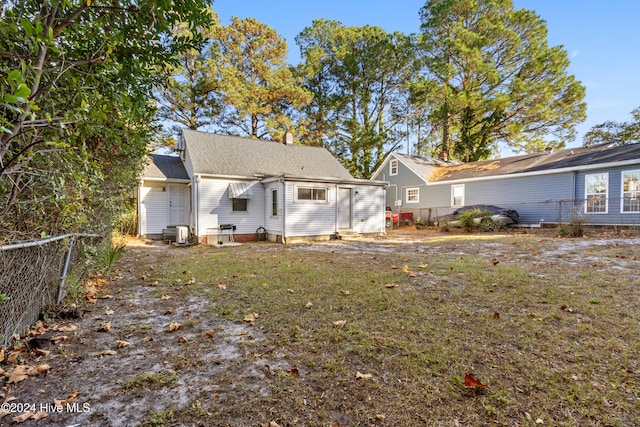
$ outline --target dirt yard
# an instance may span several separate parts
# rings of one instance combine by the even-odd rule
[[[69,426],[201,425],[206,426],[339,426],[620,425],[640,424],[640,378],[638,308],[640,237],[631,233],[595,232],[580,239],[555,238],[552,231],[485,234],[447,233],[404,229],[379,238],[346,240],[286,246],[260,242],[235,246],[178,248],[160,244],[131,244],[108,277],[94,277],[88,298],[78,303],[79,318],[47,318],[4,355],[0,370],[6,381],[0,391],[0,425]]]

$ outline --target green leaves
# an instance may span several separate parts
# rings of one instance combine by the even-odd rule
[[[490,157],[497,147],[497,142],[505,142],[515,150],[540,151],[549,145],[558,147],[574,137],[574,126],[585,119],[584,87],[566,72],[570,61],[562,46],[551,47],[547,45],[547,32],[544,21],[532,11],[514,9],[511,0],[480,0],[438,1],[428,1],[421,11],[422,29],[419,50],[424,58],[425,78],[414,90],[422,95],[414,99],[423,105],[435,131],[442,131],[439,149],[451,152],[455,158],[466,161],[480,160]]]
[[[190,26],[210,19],[203,0],[187,0],[175,11],[171,2],[123,0],[106,7],[87,2],[61,1],[53,4],[27,0],[7,5],[0,21],[0,50],[5,60],[0,63],[0,221],[3,228],[37,235],[41,230],[49,233],[87,228],[101,231],[108,227],[112,215],[119,209],[137,178],[153,128],[152,87],[161,80],[158,71],[173,63],[175,53],[193,47],[192,37],[173,37],[173,28],[181,21]]]
[[[338,157],[354,176],[368,178],[381,163],[383,158],[400,144],[402,125],[406,123],[403,112],[408,94],[407,83],[413,79],[415,71],[415,54],[410,38],[400,33],[389,34],[377,27],[345,27],[337,21],[315,20],[311,28],[306,28],[297,38],[305,63],[301,68],[305,83],[314,96],[312,103],[303,111],[311,127],[308,142],[316,144],[321,142]]]

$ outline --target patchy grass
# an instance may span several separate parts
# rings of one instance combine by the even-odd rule
[[[243,343],[243,353],[270,363],[268,353],[277,352],[284,355],[288,368],[277,369],[265,378],[267,393],[239,391],[237,402],[203,408],[223,424],[249,423],[256,416],[276,419],[280,425],[327,425],[334,420],[342,425],[455,425],[537,425],[632,425],[640,416],[640,376],[637,321],[639,315],[636,246],[607,248],[604,262],[584,263],[579,260],[593,248],[588,245],[552,257],[544,256],[556,245],[556,240],[509,236],[466,239],[455,237],[446,243],[432,242],[406,250],[372,251],[326,245],[287,247],[268,245],[223,249],[194,248],[189,255],[166,262],[156,273],[178,287],[176,292],[199,296],[211,302],[206,315],[242,324],[247,313],[259,313],[253,327],[261,331],[265,339]],[[469,372],[489,386],[476,390],[463,386],[463,377]],[[607,266],[608,258],[619,259],[622,252],[630,268]],[[197,412],[186,410],[184,418],[200,418]],[[346,321],[343,327],[335,326],[336,321]],[[356,378],[359,372],[372,378]],[[234,389],[232,377],[226,387]],[[185,286],[185,277],[195,279]],[[297,375],[288,374],[293,367]]]
[[[53,345],[49,356],[21,352],[20,363],[50,364],[49,374],[9,385],[18,402],[37,402],[79,391],[79,403],[90,403],[91,412],[50,414],[46,425],[193,425],[246,426],[269,425],[271,420],[282,426],[635,426],[640,418],[639,242],[634,236],[606,235],[577,239],[557,238],[549,234],[465,233],[414,230],[375,240],[338,241],[287,246],[266,243],[244,244],[240,246],[174,248],[156,245],[129,247],[114,267],[114,278],[106,283],[70,338]],[[468,373],[487,387],[468,387]],[[97,331],[104,321],[112,322],[110,332]],[[122,338],[130,344],[122,348],[116,344]],[[95,356],[107,348],[115,354]]]
[[[136,376],[127,380],[124,384],[124,389],[129,390],[138,390],[145,387],[154,386],[163,386],[169,384],[177,379],[177,376],[174,374],[170,374],[162,372],[143,372],[145,373]]]

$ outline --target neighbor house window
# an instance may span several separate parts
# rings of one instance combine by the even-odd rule
[[[232,200],[232,210],[235,211],[247,211],[248,203],[248,199],[235,198],[233,199]]]
[[[418,203],[419,201],[419,188],[409,188],[408,190],[407,188],[406,198],[406,202],[409,203]]]
[[[460,184],[458,185],[451,185],[451,206],[457,207],[464,206],[464,202],[465,184]]]
[[[585,176],[585,192],[586,202],[585,213],[607,213],[608,185],[608,173],[599,173],[595,174],[590,174]]]
[[[640,212],[640,170],[634,170],[630,171],[622,171],[622,212]]]
[[[327,202],[327,188],[302,187],[297,187],[297,200],[320,201]]]
[[[393,176],[398,174],[398,160],[391,160],[390,163],[390,175]]]
[[[272,216],[277,216],[278,214],[278,198],[277,193],[278,195],[277,189],[273,189],[272,192]]]

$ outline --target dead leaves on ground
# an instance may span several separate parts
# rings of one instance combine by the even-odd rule
[[[12,418],[13,422],[18,423],[22,423],[28,420],[31,420],[38,421],[48,416],[47,412],[43,411],[39,411],[35,412],[34,411],[30,411],[22,414],[18,416]]]
[[[177,322],[173,322],[169,324],[168,329],[169,332],[173,332],[178,330],[182,328],[182,324],[181,324]]]
[[[372,374],[364,374],[357,370],[355,378],[358,379],[360,379],[367,380],[372,378]]]
[[[476,389],[480,388],[484,388],[488,387],[487,384],[482,383],[482,382],[470,374],[466,374],[464,378],[463,383],[464,386]]]
[[[76,391],[74,391],[67,396],[67,398],[62,400],[54,399],[54,405],[57,407],[64,407],[75,402],[80,392]]]
[[[256,320],[259,316],[259,314],[255,312],[251,312],[245,316],[243,320],[246,322],[251,324],[252,325],[254,324]]]
[[[3,375],[8,378],[7,383],[11,384],[15,384],[24,380],[29,377],[33,377],[41,375],[46,373],[50,370],[50,366],[47,364],[41,364],[36,366],[22,365],[16,365],[12,371],[8,372],[2,371]]]
[[[333,325],[338,328],[342,328],[346,325],[347,321],[345,320],[341,320],[333,322]]]

